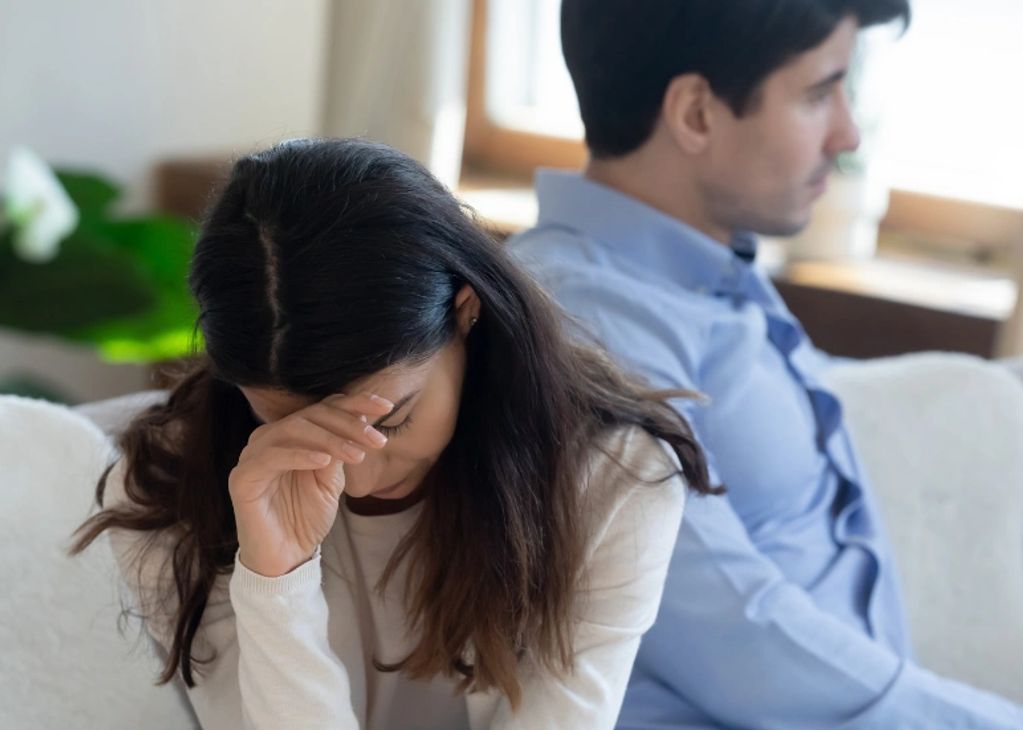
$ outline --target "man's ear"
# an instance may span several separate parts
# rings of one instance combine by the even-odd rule
[[[709,84],[703,76],[692,72],[674,77],[668,84],[662,105],[661,121],[677,145],[685,152],[691,155],[699,155],[708,147],[713,123],[713,93]]]
[[[459,332],[464,338],[480,318],[481,303],[478,296],[470,284],[465,284],[456,295],[454,303]]]

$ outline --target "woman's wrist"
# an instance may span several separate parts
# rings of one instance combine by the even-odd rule
[[[318,545],[312,552],[306,555],[288,559],[260,560],[256,558],[250,560],[244,548],[240,547],[237,556],[238,561],[245,569],[262,577],[271,579],[285,576],[293,572],[317,556],[321,550]]]
[[[230,580],[232,596],[239,592],[251,597],[260,596],[275,597],[304,595],[310,591],[319,590],[322,584],[322,574],[320,562],[320,553],[318,549],[309,560],[299,565],[287,573],[277,576],[268,576],[255,572],[242,562],[240,552],[236,555],[235,568]]]

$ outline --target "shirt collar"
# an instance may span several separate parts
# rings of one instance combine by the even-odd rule
[[[666,274],[686,288],[702,293],[725,294],[739,293],[756,253],[757,241],[754,235],[744,232],[736,232],[729,246],[724,246],[707,235],[648,205],[576,173],[546,169],[538,171],[535,181],[539,205],[538,223],[571,227],[613,251],[629,255],[630,261],[662,274]]]

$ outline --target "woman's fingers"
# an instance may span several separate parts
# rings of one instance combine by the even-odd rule
[[[251,442],[246,450],[254,451],[273,446],[286,446],[294,448],[305,448],[322,451],[349,463],[360,463],[364,458],[367,451],[378,448],[364,432],[365,423],[355,420],[348,424],[326,423],[323,418],[314,414],[291,416],[288,421],[273,424],[273,433]]]
[[[369,423],[358,416],[345,412],[332,411],[327,408],[316,409],[310,408],[299,414],[299,419],[307,422],[323,430],[334,438],[352,443],[365,450],[382,448],[387,442],[387,438]],[[295,425],[296,432],[308,433],[308,429],[300,425]]]
[[[367,421],[378,421],[394,411],[394,404],[390,401],[374,394],[358,394],[353,396],[335,396],[327,398],[308,409],[306,415],[328,428],[333,428],[335,423],[339,427],[344,427],[351,423],[350,419],[354,417],[355,421],[354,425],[361,437],[353,440],[363,443],[362,438],[368,439],[368,446],[379,448],[387,442],[386,437],[371,425]]]
[[[297,447],[268,446],[253,454],[250,458],[241,460],[232,473],[230,483],[231,492],[235,498],[252,499],[259,497],[274,477],[293,471],[314,471],[326,468],[335,460],[331,454],[319,450]],[[258,493],[248,493],[252,488]]]
[[[261,426],[254,431],[231,476],[231,493],[246,501],[259,498],[276,478],[289,472],[321,470],[333,467],[340,470],[343,464],[360,464],[365,458],[368,450],[381,448],[388,440],[367,422],[369,418],[377,420],[393,411],[393,403],[368,393],[354,396],[334,396],[302,409],[279,421]]]
[[[300,410],[277,422],[262,426],[253,433],[249,444],[271,443],[284,441],[299,442],[308,441],[310,445],[340,457],[337,451],[343,444],[352,443],[363,450],[380,448],[387,443],[387,438],[369,423],[389,414],[393,408],[393,403],[369,393],[352,396],[333,396]]]

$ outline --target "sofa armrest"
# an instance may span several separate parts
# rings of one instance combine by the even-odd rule
[[[72,533],[94,509],[95,485],[113,456],[109,439],[96,425],[62,405],[0,394],[0,462],[3,466],[3,508],[0,512],[0,555],[8,588],[0,593],[0,646],[4,647],[0,670],[0,724],[5,728],[82,728],[175,730],[198,727],[185,694],[177,687],[154,687],[161,666],[147,642],[138,642],[142,626],[134,615],[121,616],[120,576],[105,536],[76,559],[66,555]]]
[[[89,419],[108,435],[115,435],[124,429],[134,416],[150,406],[166,400],[168,392],[164,390],[147,390],[99,401],[82,404],[71,408],[77,413]]]

